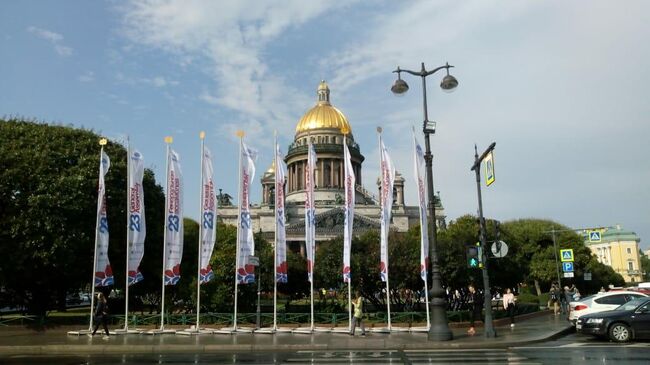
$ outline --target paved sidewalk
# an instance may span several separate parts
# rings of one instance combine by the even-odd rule
[[[289,351],[308,350],[313,351],[346,350],[464,349],[475,348],[503,348],[541,342],[560,337],[572,331],[572,326],[564,319],[549,312],[526,318],[520,318],[513,329],[508,324],[496,326],[497,338],[485,338],[482,327],[477,328],[477,335],[468,336],[465,328],[452,328],[454,340],[442,342],[428,342],[426,333],[395,333],[389,334],[371,333],[361,338],[359,330],[354,337],[341,333],[325,333],[303,334],[280,333],[274,334],[211,334],[195,336],[184,336],[167,334],[154,336],[138,334],[113,336],[108,340],[102,340],[101,336],[68,336],[67,331],[80,328],[60,327],[38,332],[22,328],[0,327],[0,357],[10,355],[41,355],[99,353],[199,353],[269,351]]]

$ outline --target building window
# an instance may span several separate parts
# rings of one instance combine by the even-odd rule
[[[628,261],[628,270],[630,271],[634,270],[634,263],[632,261]]]
[[[626,248],[626,250],[627,254],[631,254],[632,253],[631,248],[627,247],[629,248]]]

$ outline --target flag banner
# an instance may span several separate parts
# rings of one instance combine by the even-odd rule
[[[139,151],[135,150],[130,154],[129,187],[129,206],[128,241],[129,256],[128,269],[128,286],[143,280],[143,276],[139,268],[142,259],[144,254],[144,244],[146,236],[146,228],[143,185],[144,165],[144,159],[142,155]]]
[[[110,167],[110,160],[108,156],[102,149],[100,161],[99,172],[97,211],[96,234],[95,251],[96,249],[96,260],[94,264],[95,279],[94,283],[95,287],[109,286],[114,284],[114,278],[108,256],[109,238],[105,192],[105,177]]]
[[[389,232],[393,201],[393,188],[395,177],[395,170],[392,161],[384,144],[380,140],[381,158],[381,193],[380,200],[381,206],[380,259],[380,276],[382,281],[385,282],[388,280],[388,236]]]
[[[428,266],[428,256],[429,248],[428,229],[427,206],[426,200],[427,198],[427,189],[424,180],[426,165],[422,148],[413,133],[414,149],[414,176],[417,188],[418,188],[418,198],[420,214],[421,241],[420,270],[421,279],[426,281]]]
[[[202,161],[202,174],[203,178],[202,183],[202,197],[201,218],[202,224],[201,251],[200,284],[207,283],[215,276],[210,265],[210,260],[213,252],[216,236],[216,214],[215,191],[214,186],[212,156],[210,150],[204,146]]]
[[[276,281],[279,283],[288,283],[288,268],[286,258],[286,240],[285,217],[284,205],[285,199],[285,188],[284,184],[286,175],[286,166],[278,144],[276,144],[275,165],[275,195],[276,233],[276,260],[277,265],[276,270]]]
[[[167,181],[168,191],[167,190],[168,197],[166,214],[167,232],[166,253],[165,276],[165,285],[176,285],[180,279],[180,265],[182,257],[183,247],[183,218],[182,207],[183,203],[182,184],[182,174],[180,166],[180,157],[176,152],[170,149],[168,165],[169,167]]]
[[[343,262],[343,282],[351,282],[350,256],[351,252],[351,243],[353,231],[354,212],[355,200],[355,177],[351,162],[350,153],[347,144],[347,139],[344,138],[344,172],[345,182],[344,180],[345,198],[344,223]]]
[[[255,283],[254,265],[249,263],[249,256],[253,256],[255,251],[252,222],[250,212],[250,185],[254,178],[255,172],[255,162],[257,158],[257,151],[246,146],[242,139],[241,174],[242,181],[240,183],[241,188],[240,195],[240,210],[241,212],[239,221],[240,227],[238,260],[239,266],[237,269],[237,279],[239,284]]]
[[[305,167],[305,190],[306,194],[305,201],[305,243],[307,254],[307,265],[308,281],[313,283],[313,273],[315,254],[315,218],[314,193],[314,170],[316,165],[317,159],[311,140],[309,140],[308,147],[308,155],[307,164]]]

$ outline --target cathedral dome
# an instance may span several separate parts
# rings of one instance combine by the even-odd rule
[[[318,104],[305,113],[296,126],[296,134],[318,129],[336,129],[347,133],[351,133],[351,127],[343,113],[335,107],[331,105],[329,98],[330,91],[326,81],[321,81],[318,88]]]

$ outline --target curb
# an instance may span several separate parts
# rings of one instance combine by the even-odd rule
[[[517,341],[502,342],[497,339],[487,339],[482,342],[425,342],[398,344],[392,343],[385,338],[374,339],[371,337],[355,343],[350,343],[343,340],[339,341],[335,340],[326,344],[289,344],[285,345],[261,344],[179,345],[168,344],[162,345],[131,345],[127,346],[106,344],[98,345],[56,345],[0,346],[0,356],[32,355],[36,356],[41,355],[122,354],[147,354],[151,353],[162,354],[185,353],[226,353],[249,352],[282,352],[305,351],[331,351],[366,350],[397,351],[440,349],[469,349],[508,348],[522,346],[557,339],[575,330],[571,325],[566,328],[546,336]]]

